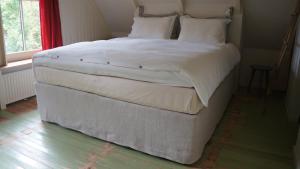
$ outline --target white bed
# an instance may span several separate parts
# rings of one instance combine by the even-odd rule
[[[203,109],[195,115],[172,111],[165,110],[126,102],[68,88],[40,83],[36,83],[36,88],[38,104],[38,110],[41,114],[41,120],[56,123],[64,127],[76,130],[91,136],[120,145],[132,148],[136,150],[184,164],[191,164],[197,161],[201,156],[205,146],[211,137],[227,106],[235,89],[234,87],[236,80],[233,72],[222,84],[215,93],[210,101],[210,106]]]
[[[125,146],[153,155],[181,163],[190,164],[196,162],[201,156],[206,143],[210,138],[226,107],[236,87],[238,67],[240,59],[238,49],[240,45],[240,34],[241,30],[242,16],[239,11],[235,16],[229,32],[236,32],[229,37],[230,43],[222,45],[216,45],[182,42],[175,40],[158,40],[121,38],[105,41],[85,42],[42,52],[34,56],[33,68],[37,82],[36,88],[38,107],[42,120],[55,123],[65,127],[70,128],[101,139]]]

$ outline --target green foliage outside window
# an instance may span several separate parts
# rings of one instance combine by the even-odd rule
[[[33,50],[42,48],[41,47],[40,22],[39,11],[39,0],[1,0],[1,7],[2,17],[4,32],[6,51],[8,53],[27,51]]]

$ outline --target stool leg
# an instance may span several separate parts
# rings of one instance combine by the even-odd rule
[[[266,95],[268,96],[270,93],[270,71],[266,71]]]
[[[263,107],[264,105],[263,110],[264,115],[267,111],[268,98],[269,92],[269,88],[270,90],[269,85],[269,71],[267,70],[263,71],[265,72],[265,88],[264,92],[263,105]]]
[[[256,70],[254,69],[252,69],[252,72],[250,80],[248,86],[248,91],[249,93],[252,87],[252,83],[256,73]]]
[[[264,83],[265,76],[265,72],[266,71],[262,70],[260,72],[260,96],[263,97],[264,95],[265,88]]]

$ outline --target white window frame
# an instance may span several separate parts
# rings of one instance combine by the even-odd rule
[[[32,59],[32,56],[36,53],[42,50],[40,49],[36,49],[34,50],[24,51],[12,53],[6,54],[6,59],[8,63],[20,61],[30,59]],[[24,34],[24,26],[23,9],[23,5],[22,1],[24,0],[19,0],[20,19],[19,17],[21,24],[22,37],[23,51],[26,47],[26,46]],[[39,1],[37,0],[32,0],[35,1]]]
[[[30,59],[32,59],[32,56],[36,53],[41,51],[41,49],[37,49],[39,50],[34,50],[28,51],[18,52],[14,53],[6,54],[6,59],[8,63],[20,61]]]

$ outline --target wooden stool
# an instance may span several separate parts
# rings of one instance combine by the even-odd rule
[[[256,72],[260,72],[261,74],[261,83],[260,81],[263,91],[263,95],[262,93],[263,99],[263,112],[261,113],[265,114],[267,111],[267,103],[268,95],[269,95],[271,90],[270,89],[270,74],[273,69],[273,67],[272,66],[258,65],[251,65],[252,73],[249,83],[248,88],[248,92],[252,91],[251,90],[253,79],[255,78]],[[265,77],[265,86],[263,83]]]
[[[273,69],[273,67],[272,66],[258,65],[251,65],[252,73],[248,86],[248,92],[250,92],[252,87],[252,84],[256,74],[256,72],[260,72],[261,74],[261,80],[260,84],[264,90],[264,94],[266,95],[268,94],[270,89],[269,86],[270,78],[270,74]],[[264,88],[263,79],[265,79],[265,86]]]

